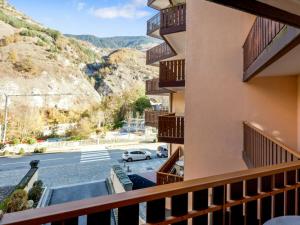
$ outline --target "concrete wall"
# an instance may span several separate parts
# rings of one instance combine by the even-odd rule
[[[188,0],[187,5],[186,78],[185,104],[185,179],[203,177],[247,168],[242,159],[243,135],[242,122],[246,120],[254,123],[263,129],[275,135],[287,144],[293,147],[297,146],[297,77],[279,77],[257,78],[248,83],[242,83],[243,65],[243,52],[242,47],[248,33],[255,19],[254,16],[202,0]]]

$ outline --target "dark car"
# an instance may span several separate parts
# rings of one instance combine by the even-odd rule
[[[168,150],[166,146],[159,146],[157,149],[157,157],[162,158],[167,158],[168,156]]]

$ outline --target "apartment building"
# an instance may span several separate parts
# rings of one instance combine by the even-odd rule
[[[261,225],[275,217],[300,214],[300,119],[300,66],[299,62],[300,48],[300,4],[293,0],[234,0],[189,0],[185,1],[149,0],[148,5],[158,10],[159,14],[148,21],[148,35],[163,39],[164,43],[147,51],[147,63],[160,67],[159,79],[147,81],[147,94],[170,94],[171,104],[169,112],[158,112],[152,125],[159,127],[158,139],[171,144],[172,154],[167,165],[171,164],[177,146],[184,146],[184,181],[167,179],[168,184],[126,193],[74,202],[37,210],[5,215],[0,224],[41,224],[51,222],[55,224],[78,224],[78,216],[87,215],[87,224],[110,224],[111,209],[118,209],[118,225],[132,225],[139,224],[139,204],[146,203],[146,223],[150,224],[207,225],[234,224]],[[170,207],[169,211],[165,211],[166,205]]]

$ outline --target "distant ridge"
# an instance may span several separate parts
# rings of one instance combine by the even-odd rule
[[[102,38],[92,35],[77,35],[65,34],[66,36],[78,39],[84,41],[86,41],[94,45],[99,48],[108,48],[113,49],[126,48],[143,49],[148,46],[152,46],[157,44],[161,42],[160,40],[145,36],[122,36],[112,37]]]

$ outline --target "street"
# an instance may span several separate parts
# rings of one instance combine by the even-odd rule
[[[138,149],[149,150],[153,156],[151,160],[135,161],[136,162],[125,163],[125,170],[127,170],[127,165],[132,173],[140,173],[153,171],[158,169],[165,160],[156,157],[155,151],[158,145],[159,144],[143,144],[142,145],[115,147],[109,147],[105,145],[99,145],[87,148],[84,148],[80,151],[49,154],[35,154],[28,156],[13,158],[0,158],[0,187],[5,186],[16,185],[28,171],[30,167],[29,164],[31,160],[40,160],[39,168],[39,179],[41,179],[47,187],[56,187],[95,181],[102,180],[108,176],[112,165],[119,164],[124,166],[124,162],[121,160],[121,156],[124,151],[130,149]]]

